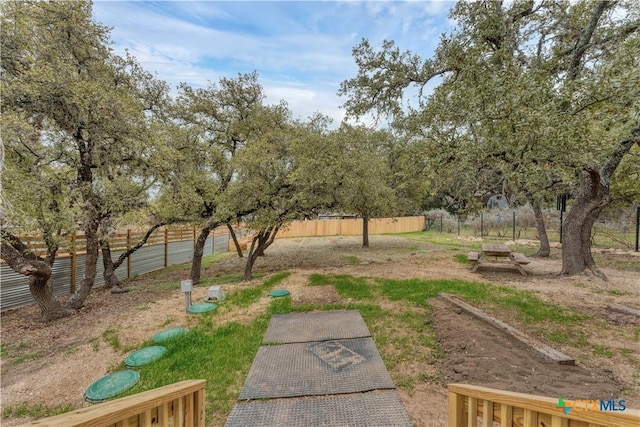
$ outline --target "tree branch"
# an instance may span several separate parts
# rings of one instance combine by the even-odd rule
[[[587,26],[583,31],[574,48],[568,71],[568,79],[573,80],[577,78],[580,64],[585,53],[590,44],[591,40],[599,21],[605,10],[615,4],[607,1],[598,1]]]

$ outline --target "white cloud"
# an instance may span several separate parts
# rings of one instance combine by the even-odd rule
[[[383,39],[393,39],[400,48],[419,52],[424,57],[428,57],[445,25],[449,25],[445,14],[452,2],[392,2],[388,1],[366,2],[219,2],[213,1],[191,2],[115,2],[98,0],[93,4],[97,21],[113,27],[114,50],[121,55],[127,48],[149,72],[153,72],[174,87],[181,81],[199,88],[224,76],[233,77],[240,73],[258,70],[270,103],[286,100],[296,117],[305,118],[317,110],[339,121],[345,116],[340,107],[346,100],[336,95],[341,81],[355,76],[357,70],[350,51],[363,37],[369,39],[374,47],[379,46]]]

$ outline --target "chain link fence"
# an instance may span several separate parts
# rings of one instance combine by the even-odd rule
[[[454,233],[459,235],[486,239],[509,240],[527,239],[532,240],[539,240],[534,212],[530,207],[520,207],[515,209],[502,209],[484,210],[476,214],[464,216],[453,215],[442,209],[427,211],[425,215],[425,231],[435,231],[443,233]],[[628,209],[604,211],[594,226],[592,232],[592,245],[596,247],[638,251],[638,240],[640,212],[640,207],[631,205]],[[561,232],[560,211],[553,209],[545,209],[543,215],[550,242],[561,242]]]

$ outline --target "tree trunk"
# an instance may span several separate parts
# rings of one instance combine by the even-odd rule
[[[550,245],[542,211],[540,203],[536,200],[530,200],[533,209],[536,222],[536,227],[540,243],[539,249],[536,253],[531,256],[535,257],[549,257],[550,253]]]
[[[239,258],[243,258],[243,253],[234,230],[230,223],[227,223],[226,225],[235,247]]]
[[[193,285],[199,284],[201,273],[202,259],[204,251],[204,247],[207,239],[211,231],[215,228],[217,224],[211,224],[207,223],[203,228],[197,238],[194,247],[194,251],[190,275]]]
[[[127,292],[127,289],[123,287],[116,275],[115,272],[130,255],[142,247],[148,240],[155,230],[167,224],[165,222],[161,222],[150,227],[142,238],[133,246],[129,248],[119,256],[117,260],[114,263],[111,255],[109,243],[107,240],[99,242],[102,249],[104,271],[103,275],[105,282],[105,287],[110,288],[112,293],[122,293]]]
[[[581,173],[581,190],[575,202],[567,214],[563,231],[562,258],[562,267],[561,274],[571,275],[584,273],[587,269],[600,278],[606,280],[606,276],[596,265],[591,254],[591,232],[593,224],[602,210],[610,201],[608,189],[600,184],[600,175],[597,171],[592,170]]]
[[[100,240],[98,235],[99,221],[97,218],[93,218],[85,228],[86,244],[86,251],[84,267],[84,272],[80,287],[71,297],[65,306],[78,310],[83,306],[86,299],[90,293],[95,282],[95,278],[97,273],[97,262],[99,254]]]
[[[369,234],[368,229],[369,221],[369,217],[365,215],[364,217],[363,215],[363,231],[362,235],[363,241],[362,246],[365,247],[369,247]]]
[[[243,277],[242,281],[247,281],[252,279],[252,270],[255,262],[258,257],[258,250],[261,244],[261,239],[263,231],[262,230],[253,237],[251,245],[248,254],[247,258]]]
[[[127,289],[122,286],[115,272],[117,268],[112,259],[109,243],[108,241],[101,241],[100,245],[102,250],[103,270],[104,286],[114,294],[124,293],[128,291]]]
[[[611,178],[622,159],[630,150],[634,143],[640,144],[640,126],[632,131],[630,139],[620,142],[618,146],[610,156],[600,170],[588,169],[582,172],[580,176],[580,190],[575,202],[567,214],[563,231],[562,262],[562,269],[560,274],[568,275],[583,274],[588,268],[593,274],[607,281],[606,276],[596,265],[591,253],[591,233],[593,225],[601,212],[610,202],[609,188]]]
[[[256,260],[274,241],[281,225],[279,223],[278,225],[259,230],[253,238],[248,254],[243,277],[243,280],[252,280],[252,270]]]
[[[7,233],[3,232],[1,248],[1,254],[2,258],[15,272],[29,277],[29,287],[31,294],[41,311],[42,318],[46,321],[53,320],[71,315],[74,311],[66,308],[56,299],[53,293],[51,280],[52,270],[50,265],[46,262],[35,257],[18,238]]]

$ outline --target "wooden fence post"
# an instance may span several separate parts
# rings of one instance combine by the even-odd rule
[[[76,232],[71,236],[70,264],[71,274],[70,293],[73,294],[76,292],[76,266],[77,262],[76,255]]]
[[[127,278],[131,278],[131,256],[130,253],[127,257]],[[131,229],[127,228],[127,243],[126,241],[127,252],[131,247]]]
[[[169,227],[165,226],[164,231],[164,267],[168,267],[168,255],[169,257],[168,248],[168,228]]]

